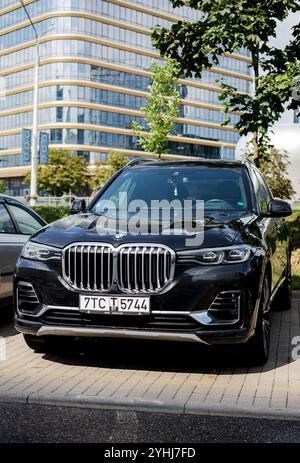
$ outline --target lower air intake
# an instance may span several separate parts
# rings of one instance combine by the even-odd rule
[[[37,309],[40,304],[38,297],[31,283],[20,281],[17,286],[17,306],[19,311],[23,313],[33,313]]]
[[[227,322],[234,323],[239,321],[240,317],[241,291],[223,291],[218,294],[211,305],[208,310],[208,314],[214,319],[219,322]]]

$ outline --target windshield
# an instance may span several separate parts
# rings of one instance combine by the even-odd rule
[[[238,167],[194,166],[190,167],[174,166],[146,166],[126,170],[117,177],[113,182],[103,193],[96,203],[92,207],[91,212],[100,214],[103,209],[100,202],[112,200],[119,212],[125,210],[129,202],[141,200],[147,205],[148,210],[153,208],[153,201],[161,201],[166,200],[170,202],[175,200],[183,202],[189,199],[192,208],[197,207],[197,201],[203,201],[205,215],[209,216],[213,211],[221,214],[244,213],[250,209],[247,198],[247,192],[245,186],[245,175],[243,169]]]

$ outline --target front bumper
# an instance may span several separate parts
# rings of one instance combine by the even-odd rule
[[[256,311],[259,301],[259,292],[262,264],[259,258],[254,258],[249,262],[212,268],[195,265],[177,265],[174,280],[168,289],[160,294],[151,295],[151,315],[134,316],[130,315],[88,315],[79,311],[79,293],[68,287],[63,280],[58,263],[47,264],[20,258],[18,262],[15,277],[15,302],[16,312],[15,319],[16,327],[20,332],[40,336],[106,337],[180,341],[209,344],[207,345],[244,343],[253,335],[256,321]],[[221,291],[239,292],[242,296],[238,319],[230,323],[213,323],[207,317],[207,310]],[[16,286],[21,280],[32,284],[37,293],[40,304],[33,314],[23,313],[18,310],[16,298]]]
[[[199,331],[191,332],[180,332],[154,331],[138,329],[105,328],[99,327],[94,328],[88,327],[57,326],[49,326],[37,321],[31,321],[16,317],[15,322],[16,329],[20,332],[25,334],[29,334],[37,336],[71,336],[69,337],[108,338],[139,339],[161,341],[170,341],[196,343],[209,345],[226,344],[236,344],[245,343],[255,333],[250,330],[245,328],[223,330],[222,333],[218,330],[207,332],[207,333]]]

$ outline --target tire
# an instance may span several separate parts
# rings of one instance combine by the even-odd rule
[[[275,299],[272,305],[272,310],[277,311],[281,311],[281,312],[290,310],[292,305],[292,281],[291,262],[289,258],[288,267],[286,273],[285,281],[279,289],[277,295],[276,293]]]
[[[266,276],[263,284],[261,298],[258,316],[255,330],[255,334],[250,339],[245,346],[247,359],[250,364],[257,365],[264,365],[267,361],[269,357],[270,344],[271,324],[270,295],[271,294],[270,287],[270,280]]]
[[[52,353],[64,353],[67,349],[67,348],[71,346],[73,338],[66,338],[57,336],[49,337],[40,337],[32,335],[27,334],[23,334],[24,341],[28,347],[37,353],[45,353],[43,354]]]

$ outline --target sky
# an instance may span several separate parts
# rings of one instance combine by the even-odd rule
[[[300,23],[300,12],[296,12],[298,13],[291,14],[286,20],[281,23],[278,24],[277,31],[277,38],[271,41],[272,45],[282,48],[286,45],[287,45],[291,37],[292,31],[292,27],[298,23]]]
[[[292,34],[292,27],[300,22],[300,12],[292,14],[284,21],[278,24],[277,31],[277,37],[271,40],[271,45],[275,46],[278,48],[284,48],[289,42],[291,38]],[[283,116],[281,120],[277,125],[281,125],[291,123],[293,116],[292,112],[286,112]]]
[[[272,139],[273,142],[276,147],[284,149],[288,151],[290,156],[289,176],[293,182],[294,188],[296,192],[296,198],[300,198],[300,181],[299,183],[300,175],[300,125],[298,124],[291,125],[293,118],[293,114],[291,111],[287,111],[283,116],[280,122],[276,125]],[[278,25],[277,37],[273,42],[274,46],[283,47],[288,44],[292,33],[292,27],[298,23],[300,23],[300,12],[299,12],[292,15],[285,21]]]
[[[296,192],[295,198],[300,198],[300,124],[292,124],[293,120],[293,112],[289,111],[286,111],[282,118],[275,126],[271,134],[270,133],[272,141],[277,148],[288,151],[291,163],[288,169],[289,176],[293,183],[294,188]],[[292,27],[300,22],[300,12],[288,16],[290,17],[286,20],[278,24],[277,37],[271,40],[271,45],[275,46],[279,48],[284,48],[290,41],[292,34]],[[247,143],[251,137],[242,137],[237,146],[236,153],[238,158],[243,152]]]

